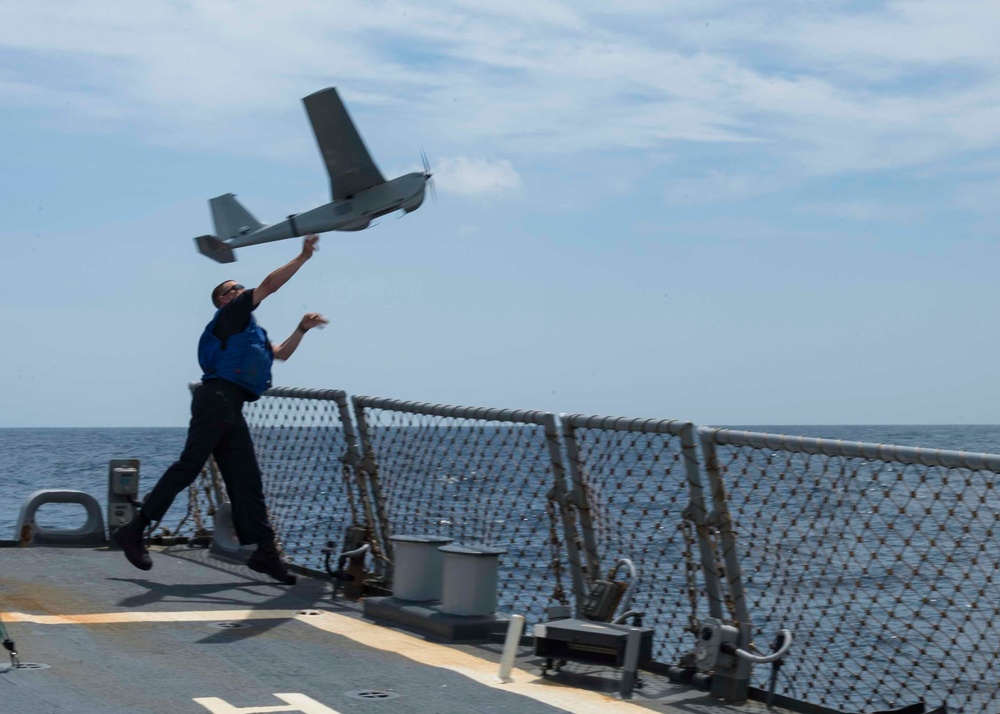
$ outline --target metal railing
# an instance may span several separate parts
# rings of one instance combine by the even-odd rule
[[[712,616],[723,617],[713,536],[709,530],[696,449],[695,428],[692,423],[669,420],[633,419],[572,414],[562,416],[562,426],[574,488],[587,571],[591,580],[612,575],[623,557],[633,562],[640,579],[629,607],[643,613],[643,624],[655,628],[654,656],[662,662],[673,662],[692,649],[692,639],[706,595]]]
[[[323,571],[325,558],[322,549],[331,540],[339,547],[349,526],[366,523],[371,518],[370,503],[358,478],[356,435],[349,411],[346,394],[339,390],[272,388],[259,400],[245,405],[244,414],[249,424],[263,478],[264,490],[272,523],[290,562]]]
[[[797,643],[783,670],[786,688],[798,699],[861,711],[920,700],[946,700],[949,711],[1000,712],[996,671],[1000,640],[1000,556],[1000,495],[996,490],[999,456],[702,428],[700,433],[713,490],[726,497],[729,518],[719,526],[732,557],[728,570],[741,571],[746,594],[739,619],[750,618],[757,641],[769,642],[780,627],[794,631]],[[762,668],[755,673],[760,686],[767,672]]]
[[[321,571],[321,547],[354,524],[366,527],[391,587],[392,535],[437,535],[502,548],[499,609],[540,621],[549,604],[579,602],[593,581],[605,577],[621,558],[631,559],[639,574],[631,608],[644,612],[644,625],[655,628],[654,660],[672,665],[694,649],[693,627],[707,615],[738,627],[742,643],[766,652],[779,628],[791,629],[796,640],[778,679],[778,692],[802,701],[850,711],[898,706],[922,699],[947,703],[950,711],[1000,713],[996,674],[1000,660],[1000,495],[997,491],[1000,457],[696,427],[688,422],[568,415],[559,420],[551,413],[451,406],[354,396],[351,410],[343,391],[272,390],[245,410],[253,431],[274,525],[293,561]],[[770,670],[758,664],[749,683],[764,689]]]
[[[563,583],[566,564],[563,513],[559,506],[567,497],[555,416],[541,412],[437,405],[361,396],[353,399],[363,455],[362,467],[368,474],[375,497],[381,546],[392,559],[392,535],[431,535],[451,538],[458,542],[504,548],[508,552],[501,558],[498,603],[502,610],[522,613],[537,620],[549,604],[568,602]]]

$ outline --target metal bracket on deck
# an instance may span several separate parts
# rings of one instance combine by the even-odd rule
[[[94,497],[84,492],[76,490],[44,489],[31,494],[22,506],[16,526],[15,537],[23,545],[81,546],[107,545],[103,518],[100,506]],[[35,518],[38,507],[53,503],[82,505],[87,513],[87,520],[80,528],[52,528],[39,525]]]

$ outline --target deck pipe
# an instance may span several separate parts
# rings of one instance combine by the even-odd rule
[[[520,641],[524,626],[525,620],[524,616],[515,614],[511,616],[508,626],[505,642],[502,654],[498,679],[504,683],[509,683],[513,681],[511,674],[514,660],[516,656],[516,651]]]

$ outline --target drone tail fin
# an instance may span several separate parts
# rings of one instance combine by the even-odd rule
[[[195,238],[196,245],[200,253],[220,263],[230,263],[236,260],[233,250],[226,244],[215,236],[209,235],[204,235]]]
[[[223,241],[230,240],[257,230],[264,226],[252,214],[237,201],[234,194],[229,193],[209,200],[217,237]]]

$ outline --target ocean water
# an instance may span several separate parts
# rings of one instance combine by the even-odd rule
[[[186,436],[186,428],[46,428],[0,429],[0,540],[15,539],[16,523],[21,506],[30,495],[39,489],[73,489],[87,492],[96,498],[106,514],[109,461],[113,459],[140,459],[140,491],[144,495],[180,453]],[[1000,453],[1000,425],[973,425],[781,426],[737,426],[736,429],[813,437],[975,452]],[[51,504],[38,509],[38,520],[45,527],[72,527],[82,525],[85,516],[79,506]],[[165,525],[178,522],[186,511],[186,500],[181,496],[163,521]]]
[[[42,489],[69,489],[83,491],[97,498],[107,518],[108,463],[113,459],[140,459],[140,492],[145,493],[182,451],[187,428],[16,428],[0,430],[0,540],[16,539],[16,525],[21,506],[31,494]],[[46,527],[78,527],[86,521],[83,509],[76,505],[48,504],[38,509],[37,522]],[[164,522],[176,522],[186,513],[186,500],[182,497],[174,505]]]

